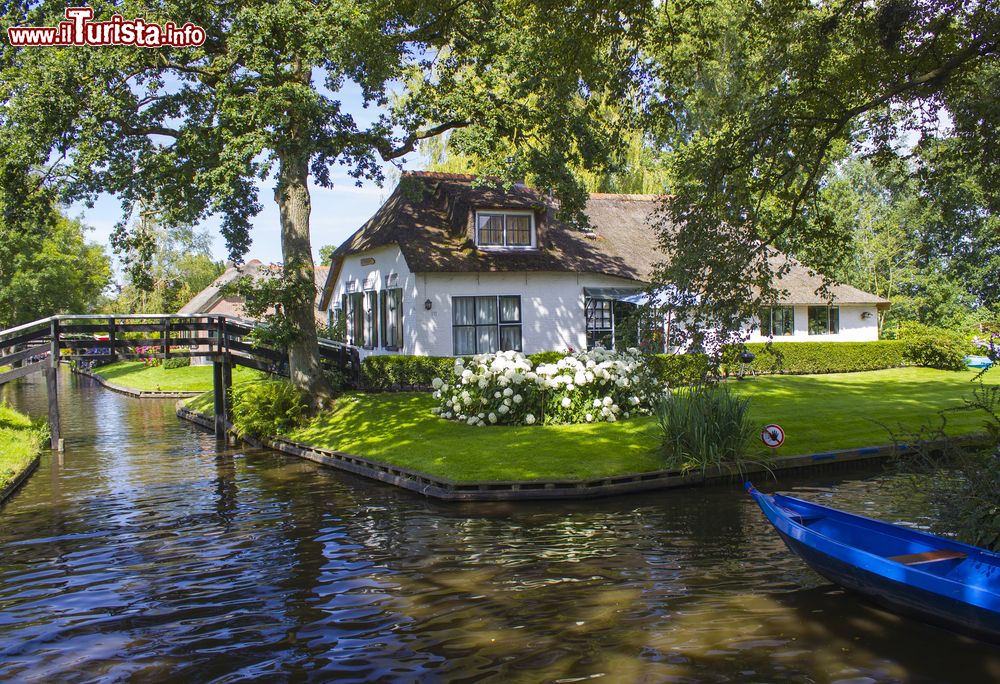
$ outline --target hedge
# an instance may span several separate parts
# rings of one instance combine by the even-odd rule
[[[877,370],[898,367],[906,365],[905,352],[907,344],[897,340],[882,340],[866,342],[776,342],[769,346],[765,343],[750,343],[745,345],[746,350],[756,355],[750,367],[757,373],[808,374],[850,372]],[[737,345],[724,350],[722,370],[725,374],[734,375],[740,370],[740,363],[737,357],[740,349]]]
[[[898,367],[908,364],[904,356],[908,343],[898,340],[883,340],[868,342],[776,342],[769,346],[765,343],[747,343],[745,348],[756,356],[750,367],[758,374],[810,374],[867,371]],[[370,391],[390,391],[428,388],[435,377],[450,378],[455,361],[453,357],[393,356],[368,356],[362,362],[363,389]],[[661,354],[648,357],[655,373],[662,383],[671,387],[694,384],[703,380],[714,371],[705,354]],[[737,356],[741,347],[733,346],[724,350],[721,374],[734,375],[741,369]],[[533,364],[552,363],[566,355],[562,352],[543,352],[528,356]]]
[[[370,391],[385,391],[419,389],[429,388],[433,379],[437,376],[448,380],[452,375],[456,357],[430,357],[386,355],[384,356],[367,356],[362,363],[362,381],[364,389]],[[568,354],[564,352],[551,351],[528,355],[529,360],[536,366],[543,363],[554,363]]]
[[[385,356],[368,356],[362,361],[361,372],[363,389],[370,391],[385,391],[429,388],[434,377],[450,378],[455,364],[455,357],[434,357],[387,355]]]

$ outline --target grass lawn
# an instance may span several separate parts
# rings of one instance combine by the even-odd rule
[[[643,417],[611,424],[517,427],[472,427],[439,419],[429,413],[435,402],[427,393],[389,393],[385,394],[350,394],[340,399],[334,409],[287,436],[291,439],[385,461],[455,480],[509,480],[555,478],[588,478],[659,469],[664,465],[657,451],[660,435],[654,418]],[[786,444],[773,452],[756,443],[757,454],[779,456],[891,443],[888,428],[901,435],[933,419],[939,410],[961,406],[963,398],[971,392],[973,372],[952,372],[918,368],[910,368],[860,373],[804,376],[767,376],[731,385],[736,391],[752,397],[752,416],[759,425],[774,422],[786,429]],[[983,417],[972,413],[949,413],[948,432],[955,435],[982,432]],[[187,402],[192,409],[211,414],[211,394]],[[1000,372],[984,375],[987,382],[1000,385]]]
[[[211,390],[213,386],[212,365],[190,366],[172,369],[166,369],[162,366],[146,367],[142,361],[123,361],[94,369],[93,372],[113,384],[138,390],[151,391],[204,391]],[[262,374],[252,369],[238,366],[233,369],[233,383],[244,382],[259,378]]]
[[[32,426],[31,419],[0,403],[0,490],[2,490],[26,469],[42,447],[42,436],[40,431]]]

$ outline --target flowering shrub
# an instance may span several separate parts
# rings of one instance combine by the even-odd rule
[[[435,378],[432,383],[435,398],[441,402],[433,411],[445,419],[463,421],[471,425],[519,425],[597,422],[612,422],[641,413],[649,413],[659,393],[654,378],[637,350],[631,349],[624,353],[597,349],[565,356],[552,363],[540,363],[536,366],[521,353],[510,351],[478,355],[467,361],[456,358],[451,379]]]

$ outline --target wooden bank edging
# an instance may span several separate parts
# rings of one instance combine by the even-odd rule
[[[38,468],[40,461],[40,455],[36,455],[29,463],[27,467],[10,483],[0,493],[0,506],[3,506],[20,488],[34,472]]]
[[[732,482],[740,473],[714,467],[703,473],[681,473],[672,469],[585,480],[457,482],[364,457],[296,442],[279,437],[260,441],[243,439],[254,447],[266,447],[358,475],[404,488],[435,499],[450,501],[499,501],[591,498],[704,484]],[[848,449],[779,458],[768,466],[751,464],[742,472],[742,477],[763,473],[790,471],[882,458],[912,448],[904,444]],[[210,430],[214,428],[214,419],[189,409],[178,402],[177,416]]]
[[[77,374],[92,378],[104,387],[112,391],[129,396],[133,398],[172,398],[176,399],[191,398],[201,395],[205,391],[173,391],[141,390],[117,385],[108,381],[101,376],[88,370],[75,367],[71,370]]]

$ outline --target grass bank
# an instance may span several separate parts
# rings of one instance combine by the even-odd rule
[[[45,430],[34,425],[28,417],[15,411],[4,404],[0,404],[0,491],[2,491],[28,468],[41,450],[45,436]]]
[[[382,394],[350,394],[341,398],[333,409],[286,437],[298,441],[376,459],[455,480],[499,480],[592,478],[660,469],[663,463],[658,451],[660,432],[654,418],[642,417],[615,423],[520,427],[473,427],[440,419],[429,413],[435,402],[427,393],[386,393]],[[755,444],[758,456],[785,456],[891,443],[889,429],[900,436],[934,420],[940,410],[960,407],[972,389],[973,372],[954,372],[917,368],[903,368],[869,372],[805,376],[769,376],[732,384],[736,392],[752,397],[751,414],[757,424],[778,423],[786,430],[786,443],[774,452]],[[947,432],[953,436],[982,432],[983,417],[971,412],[948,413]],[[190,409],[212,414],[211,393],[188,401]],[[1000,385],[1000,372],[985,375],[986,382]]]
[[[146,366],[142,361],[124,361],[96,368],[92,372],[113,384],[141,391],[159,391],[190,392],[211,390],[213,385],[212,365],[188,366],[179,368],[167,369],[162,366]],[[233,369],[233,383],[244,382],[259,378],[261,374],[255,370],[238,366]]]

